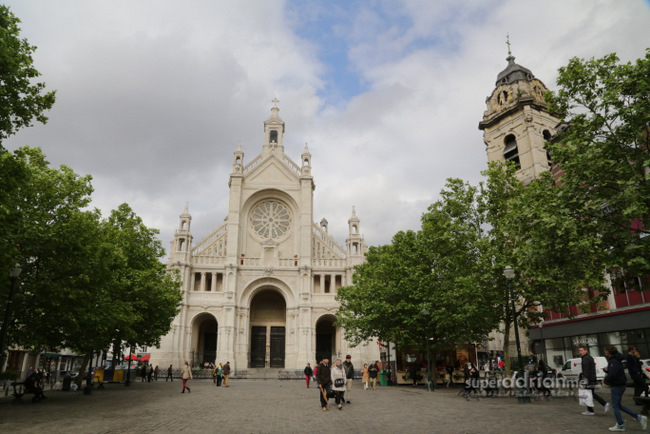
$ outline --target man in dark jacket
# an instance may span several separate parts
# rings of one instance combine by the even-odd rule
[[[341,400],[344,401],[348,404],[350,404],[350,399],[352,384],[354,373],[354,367],[351,361],[351,355],[347,355],[345,360],[342,364],[346,377],[346,391],[344,394],[345,398]]]
[[[373,391],[374,390],[376,390],[377,379],[378,371],[379,373],[378,361],[375,361],[369,368],[369,376]]]
[[[593,399],[600,403],[604,408],[604,413],[607,413],[610,407],[610,404],[606,402],[603,398],[597,395],[594,390],[597,384],[597,378],[595,362],[592,356],[590,355],[586,346],[580,346],[579,350],[582,360],[581,364],[582,368],[582,376],[586,384],[586,388],[591,389],[593,397]],[[587,407],[586,411],[581,414],[589,416],[594,416],[594,407]]]
[[[606,354],[609,360],[607,370],[607,374],[604,380],[605,383],[611,385],[611,401],[617,424],[609,429],[610,431],[621,432],[626,430],[624,422],[622,418],[621,411],[622,411],[633,417],[640,422],[643,430],[647,428],[647,417],[638,414],[632,410],[621,405],[621,400],[626,387],[626,377],[623,364],[624,357],[618,352],[617,348],[613,346],[606,349]]]
[[[645,376],[642,370],[639,353],[634,346],[628,346],[628,353],[626,356],[626,367],[635,386],[634,397],[636,398],[641,396],[641,394],[645,392],[646,396],[648,396],[647,387],[645,383]]]
[[[328,403],[329,395],[331,384],[331,373],[329,364],[329,360],[326,356],[319,364],[317,368],[317,372],[316,377],[318,383],[319,389],[319,394],[321,406],[324,411],[328,410]]]
[[[307,363],[305,368],[303,372],[305,376],[306,380],[306,387],[309,388],[311,378],[313,375],[313,371],[310,365],[310,363]]]

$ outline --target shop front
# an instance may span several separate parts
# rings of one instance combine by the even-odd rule
[[[579,357],[578,347],[586,346],[593,357],[600,356],[605,356],[605,347],[614,346],[623,354],[627,353],[628,346],[635,346],[643,358],[650,358],[650,308],[618,312],[605,313],[600,315],[577,318],[561,321],[545,322],[540,325],[531,327],[529,331],[534,353],[551,367],[559,370],[567,359]]]
[[[456,349],[449,349],[434,351],[430,350],[431,370],[432,378],[435,374],[435,380],[438,385],[444,384],[448,375],[447,367],[454,368],[451,375],[453,383],[462,383],[464,380],[463,369],[468,363],[472,363],[477,367],[477,347],[473,344],[465,344]],[[396,353],[397,358],[396,363],[396,377],[395,379],[397,384],[413,384],[413,374],[416,378],[416,384],[421,385],[426,385],[427,371],[427,352],[419,349],[411,349],[409,350],[397,350]]]

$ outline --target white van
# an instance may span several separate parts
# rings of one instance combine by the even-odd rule
[[[582,358],[574,358],[566,361],[566,362],[558,373],[558,377],[563,377],[572,380],[578,380],[582,370]],[[596,367],[596,372],[597,380],[600,381],[606,376],[606,372],[604,370],[608,365],[607,358],[600,356],[596,357],[593,357]]]

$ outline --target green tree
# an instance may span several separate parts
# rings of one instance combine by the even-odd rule
[[[548,146],[554,161],[564,171],[561,180],[554,192],[555,199],[564,207],[574,210],[575,218],[593,225],[595,233],[602,238],[602,250],[607,253],[607,268],[623,268],[628,275],[642,275],[650,272],[650,115],[650,48],[644,57],[633,63],[621,63],[614,53],[599,59],[586,60],[573,58],[566,67],[560,68],[557,82],[559,89],[546,95],[549,107],[567,125]]]
[[[553,197],[553,179],[545,176],[526,187],[515,176],[515,166],[492,164],[485,173],[487,179],[476,188],[458,179],[449,179],[437,202],[422,216],[422,230],[397,233],[390,245],[369,248],[366,262],[356,267],[352,286],[340,288],[337,298],[341,304],[337,315],[349,341],[355,345],[374,337],[395,342],[398,347],[421,346],[424,336],[430,336],[433,349],[484,340],[490,331],[500,328],[508,343],[515,316],[523,329],[543,315],[535,307],[539,303],[565,310],[568,305],[585,302],[585,286],[602,289],[602,258],[599,254],[599,238],[592,233],[593,227],[574,218],[571,209],[558,209],[559,204]],[[508,264],[516,270],[512,298],[503,271]],[[507,345],[503,350],[510,370],[510,351]],[[516,302],[515,313],[512,308],[513,297]]]
[[[498,315],[506,344],[510,341],[510,333],[515,317],[522,332],[542,318],[544,313],[538,311],[538,304],[566,312],[569,305],[582,304],[586,310],[600,298],[588,300],[585,293],[585,287],[603,291],[602,256],[599,249],[600,241],[591,224],[575,219],[574,210],[565,206],[556,199],[555,183],[549,172],[525,187],[515,176],[515,168],[513,164],[504,165],[492,163],[484,173],[488,178],[481,186],[481,211],[490,229],[487,233],[487,242],[480,256],[481,268],[479,283],[480,291],[485,293]],[[514,267],[513,293],[516,304],[513,312],[508,282],[503,273],[507,265]],[[509,345],[505,345],[504,352],[507,369],[511,370]],[[527,353],[527,348],[522,348],[523,354]]]
[[[43,113],[52,107],[55,101],[55,91],[45,93],[45,83],[32,81],[41,75],[33,64],[32,54],[37,47],[30,45],[26,39],[20,39],[19,19],[13,15],[7,6],[0,4],[0,66],[0,125],[0,151],[2,147],[2,142],[22,128],[31,126],[34,121],[46,123],[48,118]]]
[[[35,148],[21,148],[13,154],[6,151],[0,152],[0,169],[11,177],[0,176],[2,204],[0,210],[0,239],[1,245],[0,268],[6,272],[16,263],[21,264],[20,289],[13,300],[14,320],[9,328],[8,342],[36,351],[53,350],[65,347],[87,355],[84,369],[91,352],[107,348],[113,342],[119,346],[124,341],[130,344],[155,345],[169,329],[172,320],[177,313],[181,297],[179,275],[167,272],[159,260],[165,253],[156,237],[157,231],[146,227],[138,216],[124,203],[104,221],[98,210],[86,211],[92,190],[89,176],[80,177],[67,167],[51,168],[40,150]],[[0,297],[5,300],[9,289],[5,278],[0,289]]]
[[[12,265],[19,263],[23,269],[20,279],[23,284],[33,281],[38,282],[37,273],[46,271],[43,261],[50,256],[56,242],[52,234],[55,229],[66,225],[69,217],[89,204],[92,190],[89,176],[79,177],[68,167],[62,166],[58,169],[51,168],[40,149],[26,147],[16,150],[13,154],[7,151],[0,151],[0,244],[0,270],[5,277]],[[0,280],[0,296],[4,301],[8,293],[6,280]]]
[[[160,261],[165,252],[156,236],[159,230],[148,228],[127,204],[122,204],[113,211],[105,223],[113,243],[120,250],[127,266],[120,270],[118,275],[119,285],[113,289],[113,293],[123,301],[130,304],[131,308],[130,318],[114,337],[116,343],[123,341],[131,345],[146,345],[151,346],[159,344],[160,338],[170,330],[172,320],[178,314],[182,297],[180,290],[181,282],[177,273],[167,273],[164,265]]]
[[[458,344],[483,340],[496,325],[494,310],[485,295],[477,290],[478,261],[484,241],[482,216],[477,213],[477,189],[459,180],[449,180],[446,189],[441,193],[442,199],[432,205],[422,218],[422,230],[401,232],[394,236],[392,244],[368,249],[367,262],[356,267],[352,286],[338,289],[337,299],[341,304],[337,313],[339,324],[345,328],[346,338],[355,345],[373,337],[394,342],[397,347],[406,348],[415,346],[424,349],[425,336],[429,338],[430,349],[453,348]]]

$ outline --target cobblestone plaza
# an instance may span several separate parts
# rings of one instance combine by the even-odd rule
[[[171,433],[175,432],[200,433],[322,433],[329,432],[382,433],[413,432],[467,433],[567,433],[604,432],[615,423],[612,411],[603,416],[602,407],[596,407],[596,416],[588,417],[580,415],[584,408],[579,406],[576,398],[554,398],[549,401],[542,400],[520,405],[515,397],[474,399],[467,401],[457,395],[459,388],[439,388],[430,393],[423,387],[400,386],[380,387],[376,390],[363,390],[360,381],[356,380],[351,395],[351,404],[347,404],[339,412],[331,399],[330,411],[321,411],[318,399],[318,390],[313,386],[307,390],[303,381],[255,380],[232,380],[229,388],[216,388],[210,380],[190,380],[191,393],[181,394],[181,381],[142,383],[138,380],[129,387],[119,384],[107,384],[103,390],[94,390],[90,396],[79,392],[46,391],[47,400],[34,405],[26,395],[22,403],[12,404],[12,396],[0,397],[0,433],[28,432],[123,433]],[[640,424],[624,414],[628,432],[642,432]],[[631,401],[632,390],[628,389],[623,400],[624,405],[639,410]],[[607,399],[608,391],[603,390],[601,395]]]

